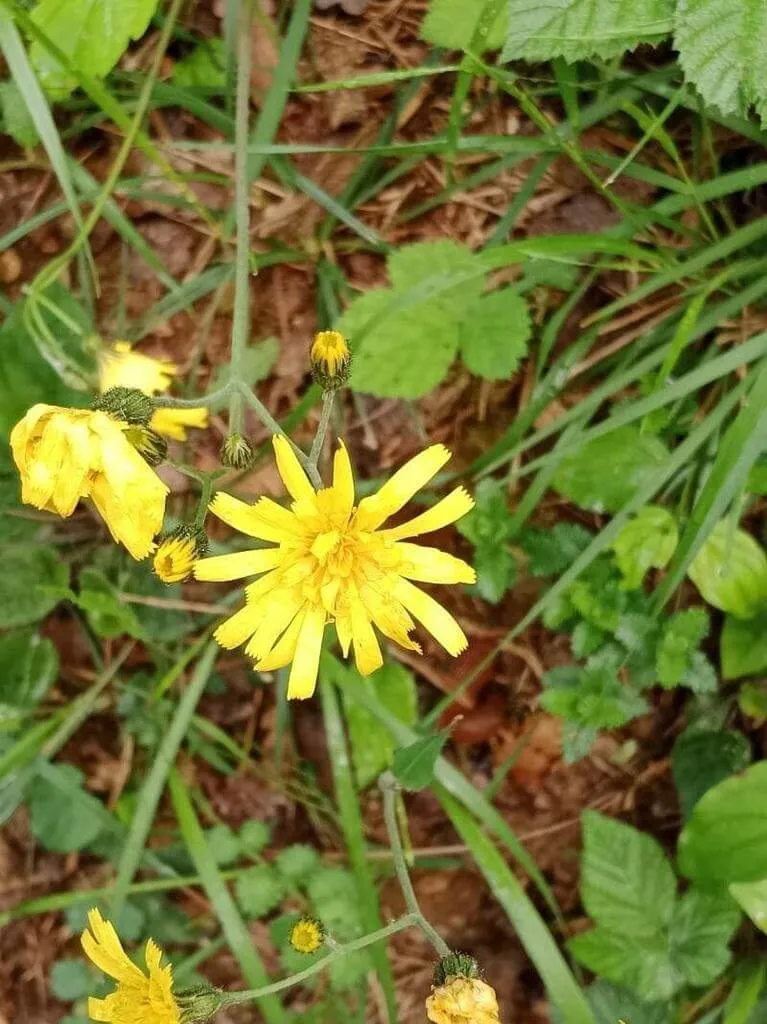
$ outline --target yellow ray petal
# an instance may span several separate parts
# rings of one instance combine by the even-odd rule
[[[351,624],[350,616],[344,615],[338,615],[335,619],[335,624],[338,640],[340,646],[344,657],[348,657],[350,646],[352,641]]]
[[[315,491],[300,463],[289,441],[281,435],[274,435],[272,439],[278,470],[288,492],[295,501],[314,503]]]
[[[363,586],[360,591],[360,596],[370,617],[377,628],[387,637],[406,649],[412,650],[420,654],[422,649],[408,634],[415,628],[415,624],[400,602],[384,595],[371,586]]]
[[[360,599],[356,597],[351,600],[350,607],[350,618],[355,660],[357,668],[361,675],[366,676],[381,667],[383,660],[378,641],[365,608]]]
[[[197,561],[194,567],[194,574],[197,579],[203,581],[229,581],[263,573],[278,566],[283,555],[279,548],[264,548],[205,558]]]
[[[312,696],[316,686],[326,615],[324,608],[312,605],[307,612],[301,625],[288,684],[287,695],[288,699],[305,699]]]
[[[373,495],[361,500],[357,515],[357,520],[360,530],[376,530],[386,519],[404,506],[446,463],[450,458],[450,452],[442,445],[437,444],[429,447],[411,459],[403,466]]]
[[[208,408],[201,407],[199,408],[158,408],[151,417],[150,428],[163,436],[183,442],[187,437],[187,428],[193,428],[204,429],[208,424]]]
[[[339,511],[350,515],[354,502],[354,482],[352,465],[345,444],[339,440],[339,446],[334,456],[333,475],[333,481],[334,503]]]
[[[260,617],[259,611],[254,611],[253,605],[246,605],[218,626],[213,636],[220,646],[228,650],[235,649],[246,641],[258,628]]]
[[[89,997],[88,1002],[88,1015],[91,1020],[95,1022],[102,1022],[102,1024],[108,1024],[114,1020],[113,1011],[113,1005],[114,1001],[112,996],[103,999],[99,999],[94,997]]]
[[[387,539],[397,540],[411,537],[435,531],[458,520],[474,507],[474,500],[463,487],[458,487],[433,506],[405,523],[382,531]]]
[[[397,569],[399,574],[409,579],[422,582],[447,584],[464,583],[470,584],[476,581],[476,571],[463,560],[436,548],[403,542],[397,542],[393,549],[402,557],[403,563]]]
[[[117,981],[126,984],[144,984],[145,977],[139,968],[129,959],[122,946],[113,925],[104,919],[98,909],[94,908],[88,914],[88,927],[81,936],[81,945],[88,958],[103,972]]]
[[[456,656],[466,649],[468,642],[463,631],[451,614],[429,595],[401,577],[393,589],[394,596],[400,600],[405,607],[432,635],[451,655]]]
[[[234,529],[249,536],[270,542],[283,543],[301,534],[301,525],[290,511],[267,498],[262,498],[254,505],[250,505],[224,492],[217,492],[208,509],[222,521]]]
[[[292,661],[295,655],[298,639],[306,614],[306,608],[298,613],[270,653],[254,665],[256,671],[273,671],[286,666]]]
[[[303,597],[298,589],[283,589],[269,595],[257,604],[249,606],[261,619],[245,651],[246,655],[256,661],[266,657],[272,650],[281,634],[287,629],[304,603]]]

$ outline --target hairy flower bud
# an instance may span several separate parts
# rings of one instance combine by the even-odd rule
[[[150,396],[135,388],[117,386],[108,389],[95,400],[92,405],[92,409],[103,411],[116,418],[133,425],[147,426],[155,410],[155,404]]]
[[[313,379],[326,391],[334,390],[343,386],[348,381],[351,358],[350,349],[346,339],[338,331],[323,331],[316,334],[310,352],[310,362]]]
[[[427,1019],[434,1024],[500,1024],[500,1013],[495,990],[480,978],[455,975],[448,975],[443,982],[433,989],[426,1001],[426,1009]],[[446,956],[437,970],[441,972],[444,961],[454,959]],[[471,969],[476,970],[475,960]],[[455,960],[463,955],[457,953]]]
[[[212,1018],[225,1003],[224,995],[220,990],[204,985],[197,988],[190,989],[177,995],[176,1002],[180,1011],[181,1024],[200,1024]]]
[[[235,433],[227,438],[221,448],[220,457],[222,465],[228,468],[242,471],[251,467],[254,461],[255,455],[253,448],[249,440],[241,434]]]
[[[153,561],[154,572],[162,581],[168,584],[182,582],[191,576],[195,561],[206,553],[209,542],[204,531],[192,524],[183,524],[165,535],[159,542]]]

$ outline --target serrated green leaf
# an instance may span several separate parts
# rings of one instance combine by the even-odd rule
[[[679,0],[676,13],[675,46],[679,53],[679,59],[687,77],[699,91],[706,102],[717,107],[725,114],[746,114],[750,103],[754,103],[764,123],[767,116],[767,91],[764,84],[767,71],[764,42],[767,25],[767,6],[763,0],[739,0],[738,4],[726,0]]]
[[[672,771],[684,817],[689,818],[696,804],[706,792],[731,775],[745,769],[751,761],[750,745],[742,734],[734,731],[695,730],[685,731],[676,741],[672,754]]]
[[[473,564],[477,574],[476,590],[483,599],[491,603],[498,603],[513,584],[517,575],[516,562],[513,555],[503,547],[483,543],[477,546],[474,553]]]
[[[463,49],[469,45],[476,29],[485,0],[431,0],[427,14],[421,26],[421,37],[437,46],[451,49]],[[495,49],[501,46],[505,37],[508,14],[504,8],[489,32],[486,45],[486,49]]]
[[[18,86],[13,79],[0,83],[0,109],[4,131],[11,136],[18,145],[24,148],[31,148],[37,146],[40,141],[40,137]]]
[[[711,694],[717,691],[719,683],[716,671],[713,665],[702,651],[694,651],[691,656],[690,665],[681,683],[697,694]]]
[[[3,554],[3,570],[0,576],[0,628],[15,628],[39,621],[58,604],[60,591],[67,586],[69,578],[69,568],[60,558],[57,549],[52,546],[39,545],[35,546],[19,546],[6,549]]]
[[[433,779],[435,764],[449,737],[449,733],[445,732],[424,737],[407,747],[396,750],[393,760],[393,771],[400,784],[405,788],[411,790],[420,790],[429,785]]]
[[[463,360],[471,373],[489,380],[501,380],[510,378],[527,352],[528,343],[532,328],[527,303],[513,288],[504,288],[482,297],[465,311],[460,331],[460,349]]]
[[[307,882],[312,873],[316,870],[320,862],[319,855],[313,847],[303,844],[296,844],[286,848],[279,853],[275,860],[275,866],[282,876],[294,882]]]
[[[685,875],[704,884],[712,883],[725,884],[759,881],[767,875],[767,760],[751,766],[743,775],[725,780],[708,791],[697,803],[681,835],[679,845],[679,864]]]
[[[243,852],[251,856],[260,852],[268,845],[271,839],[271,829],[269,825],[262,821],[255,819],[251,819],[243,824],[239,833],[239,839]]]
[[[631,1024],[672,1024],[674,1018],[672,1008],[669,1004],[646,1002],[640,994],[605,981],[598,981],[588,987],[586,994],[595,1018],[595,1024],[616,1024],[622,1020]]]
[[[57,676],[59,663],[56,649],[51,640],[31,630],[22,630],[0,637],[0,704],[27,711],[34,708],[45,696],[50,686]]]
[[[729,893],[758,929],[767,934],[767,877],[758,881],[749,883],[736,883],[729,886]]]
[[[586,658],[597,651],[608,639],[607,633],[586,620],[583,620],[576,625],[571,637],[571,649],[576,658]]]
[[[751,535],[740,529],[733,529],[729,520],[722,520],[715,527],[694,558],[688,570],[688,575],[708,603],[739,618],[748,619],[756,615],[767,599],[767,555],[762,547]]]
[[[520,542],[529,560],[528,569],[533,576],[549,576],[558,574],[568,568],[593,540],[593,534],[577,524],[567,523],[556,523],[549,529],[542,529],[535,527],[527,527],[520,536]]]
[[[713,983],[726,968],[731,958],[728,944],[738,926],[741,916],[739,908],[727,892],[706,892],[693,887],[683,895],[675,907],[669,930],[670,953],[675,967],[690,985],[700,987]]]
[[[174,64],[173,71],[173,78],[176,84],[182,87],[192,87],[219,88],[225,86],[226,76],[226,46],[224,40],[219,37],[211,37],[195,47],[190,53]]]
[[[73,1001],[87,995],[93,984],[92,974],[83,960],[79,959],[62,959],[55,962],[51,967],[50,984],[52,994],[58,999],[65,1001]]]
[[[64,764],[48,766],[45,777],[38,776],[33,779],[29,787],[27,800],[30,812],[31,830],[44,848],[56,852],[67,853],[84,849],[100,834],[103,823],[103,808],[97,799],[82,789],[83,773],[72,765]],[[77,803],[73,805],[72,790],[77,790]]]
[[[363,678],[353,669],[349,669],[347,681],[340,691],[342,695],[356,780],[359,788],[366,787],[391,765],[395,747],[390,732],[354,701],[346,691],[349,686],[362,686],[374,693],[384,706],[406,724],[412,727],[417,717],[417,695],[414,677],[405,667],[390,661],[370,677]]]
[[[158,0],[41,0],[31,15],[39,28],[54,41],[80,72],[97,78],[102,77],[110,71],[131,41],[141,38],[158,6]],[[31,60],[46,91],[56,98],[66,97],[76,85],[76,81],[40,43],[34,40],[30,49]]]
[[[436,275],[470,272],[476,269],[478,262],[474,253],[466,247],[450,240],[444,239],[436,241],[421,242],[394,249],[389,255],[387,265],[393,291],[403,293]],[[484,288],[484,277],[478,276],[470,280],[459,283],[427,301],[429,305],[435,305],[460,321],[464,318],[468,309],[474,307],[482,295]]]
[[[675,902],[676,878],[662,848],[652,837],[624,823],[594,812],[586,812],[583,816],[584,847],[581,864],[581,895],[586,910],[599,926],[616,931],[624,929],[635,938],[650,937],[670,922]]]
[[[750,675],[754,675],[767,669],[767,610],[763,610],[753,618],[743,619],[730,615],[726,615],[720,639],[720,658],[723,678],[728,681]]]
[[[626,589],[635,589],[640,587],[647,572],[652,568],[663,568],[670,561],[678,542],[678,530],[676,520],[665,508],[649,505],[639,510],[636,516],[625,525],[612,544],[618,566],[624,578],[623,583]]]
[[[658,42],[672,30],[673,0],[549,0],[545,3],[537,3],[533,0],[509,0],[509,30],[503,52],[503,60],[524,59],[538,61],[560,56],[571,62],[594,56],[605,58],[616,56],[642,42]]]
[[[235,883],[235,898],[243,914],[248,918],[257,919],[265,916],[279,906],[285,894],[285,885],[283,880],[275,869],[270,864],[260,864],[239,875]]]
[[[507,503],[506,488],[502,480],[487,476],[478,484],[474,493],[475,507],[456,524],[460,533],[476,546],[500,546],[508,539],[509,533],[510,513]]]
[[[541,706],[551,713],[557,715],[578,726],[595,729],[604,728],[616,728],[648,710],[646,703],[640,695],[620,681],[614,668],[589,663],[585,668],[565,667],[552,669],[544,675],[542,682],[545,688],[540,698]]]
[[[692,666],[692,658],[700,643],[708,633],[709,621],[707,611],[702,608],[691,608],[675,614],[664,624],[656,655],[656,664],[658,680],[664,687],[673,687],[681,684]]]
[[[241,854],[241,842],[229,826],[221,823],[205,831],[204,835],[211,854],[216,864],[221,867],[233,864]]]
[[[357,988],[371,969],[371,962],[368,952],[364,950],[350,953],[332,962],[327,970],[331,987],[334,991],[343,992]]]
[[[145,636],[145,632],[132,606],[121,601],[119,593],[103,572],[95,568],[86,568],[79,574],[80,592],[77,598],[77,604],[86,614],[90,625],[96,634],[109,639],[126,634],[142,640]]]
[[[636,991],[649,1001],[668,1000],[684,983],[684,979],[669,960],[668,936],[661,932],[647,938],[638,939],[625,932],[614,932],[598,927],[570,939],[567,947],[578,962],[603,978]]]
[[[563,458],[552,480],[552,487],[581,507],[599,512],[617,512],[634,497],[667,462],[669,455],[667,448],[658,438],[640,432],[637,426],[624,426],[595,439]]]

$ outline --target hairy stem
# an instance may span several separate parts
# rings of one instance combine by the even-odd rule
[[[309,463],[316,469],[318,466],[320,457],[332,414],[336,394],[335,390],[328,390],[323,393],[323,401],[320,421],[318,427],[311,449],[309,457]]]

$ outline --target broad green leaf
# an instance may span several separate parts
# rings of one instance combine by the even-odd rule
[[[751,766],[743,775],[725,780],[707,792],[699,801],[681,835],[679,845],[679,864],[684,874],[702,884],[711,883],[724,884],[759,881],[767,875],[767,760]]]
[[[514,583],[517,573],[516,562],[513,555],[503,547],[499,548],[488,544],[481,544],[475,548],[473,564],[477,574],[476,590],[483,599],[492,603],[498,603]]]
[[[79,574],[80,592],[77,598],[77,605],[86,612],[89,623],[96,634],[106,638],[128,635],[141,639],[145,637],[145,631],[138,619],[133,607],[121,601],[119,593],[110,581],[99,569],[87,568]]]
[[[463,361],[472,373],[489,380],[501,380],[510,378],[526,353],[531,331],[531,321],[526,301],[513,288],[504,288],[482,297],[476,303],[465,310],[460,332],[460,348]]]
[[[740,529],[734,528],[729,520],[722,520],[714,528],[689,567],[688,575],[708,603],[739,618],[747,619],[753,617],[767,599],[767,555],[762,547],[751,535]]]
[[[98,78],[102,77],[110,71],[131,41],[141,38],[158,6],[158,0],[41,0],[31,16],[39,28],[52,39],[81,73]],[[77,83],[38,41],[33,41],[30,51],[31,60],[46,91],[57,99],[67,96]]]
[[[202,87],[214,89],[224,87],[226,79],[226,48],[224,40],[219,37],[211,37],[195,47],[189,54],[175,63],[173,70],[173,78],[176,84],[183,87]]]
[[[755,104],[763,122],[767,117],[765,34],[767,30],[767,4],[762,0],[738,0],[737,4],[729,0],[678,0],[674,43],[687,78],[693,83],[707,102],[726,114],[746,114],[749,104]]]
[[[23,630],[0,637],[0,705],[7,705],[17,709],[31,710],[44,698],[50,686],[57,677],[59,665],[57,651],[51,640],[29,630]]]
[[[558,522],[549,529],[529,527],[522,532],[519,539],[522,547],[529,559],[528,570],[533,576],[552,576],[566,570],[587,547],[593,539],[593,534],[578,524],[563,522]]]
[[[642,42],[658,42],[672,30],[673,0],[549,0],[545,3],[537,3],[532,0],[510,0],[508,11],[509,29],[503,52],[504,60],[544,61],[560,56],[571,62],[594,56],[605,58],[616,56]]]
[[[49,766],[44,776],[36,776],[30,785],[27,798],[32,832],[45,849],[56,852],[67,853],[84,849],[100,834],[103,824],[103,807],[97,799],[82,789],[83,773],[72,765],[63,764]],[[77,791],[77,802],[73,804],[73,790]]]
[[[466,247],[450,240],[420,242],[393,250],[388,258],[388,271],[394,292],[403,293],[436,275],[475,270],[480,264],[473,252]],[[475,305],[482,295],[484,288],[484,277],[478,276],[447,289],[428,301],[460,320],[466,316],[467,310]]]
[[[737,618],[732,615],[726,615],[720,639],[720,656],[723,679],[731,680],[763,672],[767,667],[767,610],[759,612],[755,617],[748,619]]]
[[[294,882],[306,883],[311,875],[318,867],[320,863],[319,855],[315,848],[305,844],[295,844],[280,851],[275,860],[275,866],[282,876]]]
[[[747,883],[734,883],[729,886],[729,893],[756,926],[763,932],[767,933],[767,877],[758,881]]]
[[[427,736],[406,747],[396,750],[393,761],[393,771],[396,777],[403,787],[410,790],[419,790],[425,788],[433,781],[436,762],[449,737],[448,731]]]
[[[211,854],[217,866],[222,867],[231,865],[239,858],[241,851],[241,844],[239,839],[228,825],[218,824],[205,831],[205,839]]]
[[[583,816],[583,853],[581,863],[581,897],[586,910],[599,926],[616,931],[624,930],[635,938],[651,937],[669,923],[674,908],[676,889],[676,878],[664,851],[652,837],[626,824],[595,812],[585,812]]]
[[[642,939],[636,938],[626,931],[616,932],[597,927],[572,938],[568,944],[571,953],[578,962],[602,978],[640,993],[645,1000],[652,1001],[668,1000],[684,983],[684,978],[671,962],[669,956],[668,936],[663,931]]]
[[[58,999],[64,1001],[73,1001],[79,999],[88,994],[93,985],[93,975],[82,958],[76,959],[62,959],[55,962],[51,967],[50,984],[52,994]]]
[[[485,0],[431,0],[427,14],[421,26],[421,36],[430,43],[445,48],[462,50],[471,43]],[[508,14],[505,7],[488,34],[487,49],[494,49],[501,46],[505,37]]]
[[[496,478],[488,477],[480,482],[475,491],[475,508],[457,524],[458,531],[475,546],[473,563],[477,573],[477,592],[486,600],[496,604],[501,599],[516,577],[516,561],[508,548],[511,521],[507,501],[505,484]]]
[[[595,1017],[595,1024],[615,1024],[622,1020],[631,1024],[673,1024],[672,1008],[668,1004],[648,1002],[643,999],[640,994],[606,981],[597,981],[588,987],[586,995]]]
[[[692,668],[693,656],[702,640],[706,637],[709,629],[709,618],[705,609],[696,607],[675,614],[664,624],[656,655],[656,663],[658,682],[665,687],[672,687],[682,684]]]
[[[69,573],[67,565],[61,561],[57,550],[50,545],[8,547],[3,553],[3,570],[0,576],[0,628],[13,628],[26,625],[40,620],[58,604],[60,591],[68,585]]]
[[[260,864],[249,869],[237,877],[234,890],[236,901],[246,918],[255,919],[263,917],[275,909],[283,899],[286,890],[284,881],[277,871],[269,864]]]
[[[599,512],[617,512],[634,498],[639,490],[646,486],[668,459],[668,450],[658,438],[648,434],[641,434],[636,426],[624,426],[593,440],[575,452],[564,457],[552,480],[552,487],[581,507]]]
[[[615,553],[616,562],[624,578],[623,584],[626,589],[636,589],[640,587],[647,572],[652,568],[663,568],[671,558],[678,542],[678,530],[676,521],[671,513],[659,506],[649,505],[641,509],[634,518],[627,523],[614,541],[612,546]]]
[[[692,887],[681,898],[675,908],[669,931],[671,957],[675,967],[690,985],[700,987],[711,985],[726,968],[731,958],[728,945],[742,918],[739,908],[727,892],[706,892]]]
[[[677,739],[672,752],[672,772],[685,819],[689,818],[696,804],[706,792],[731,775],[747,768],[751,759],[750,745],[742,733],[729,730],[721,731],[692,729],[685,732]]]
[[[39,144],[40,138],[18,85],[12,79],[0,83],[0,111],[2,115],[2,129],[13,138],[18,145],[24,148],[32,148]]]
[[[348,670],[347,679],[340,689],[343,701],[357,786],[363,788],[369,785],[387,768],[391,766],[396,747],[389,731],[348,695],[347,688],[361,685],[377,696],[381,703],[407,725],[414,725],[417,718],[417,694],[413,676],[405,667],[390,661],[369,678],[363,678],[353,668]]]
[[[740,688],[738,695],[738,704],[741,712],[749,717],[760,719],[767,718],[767,687],[762,683],[745,683]]]
[[[249,856],[253,856],[259,853],[269,844],[271,837],[271,829],[267,823],[256,819],[252,819],[244,823],[240,830],[239,837],[240,842],[243,852]]]

